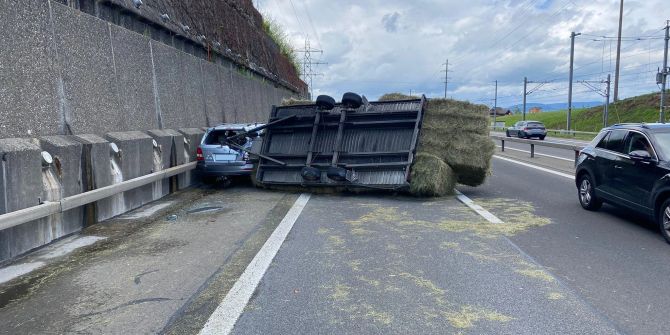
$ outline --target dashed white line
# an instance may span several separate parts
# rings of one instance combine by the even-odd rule
[[[574,180],[574,175],[572,175],[556,171],[549,169],[518,161],[500,156],[496,155],[492,156],[497,159],[524,166],[528,167],[545,172]]]
[[[551,155],[539,153],[536,152],[535,155],[547,157],[572,162],[575,160],[562,157]],[[528,151],[520,149],[508,147],[504,148],[507,150],[510,150],[522,152],[530,154],[530,151]],[[498,148],[501,148],[501,146],[497,145]]]
[[[494,215],[479,205],[475,204],[474,201],[469,198],[463,194],[459,191],[455,189],[455,194],[456,192],[457,199],[491,223],[498,224],[505,223]]]
[[[268,239],[220,304],[212,314],[199,334],[203,335],[216,334],[228,334],[233,330],[234,326],[278,251],[310,198],[310,194],[301,194],[294,204],[272,234]]]

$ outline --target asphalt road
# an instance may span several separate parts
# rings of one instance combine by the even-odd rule
[[[629,212],[606,205],[598,212],[583,211],[578,202],[574,180],[494,158],[493,174],[482,188],[463,188],[462,192],[478,201],[512,195],[521,202],[531,203],[538,216],[551,218],[550,224],[509,237],[513,242],[539,263],[549,268],[552,273],[625,333],[636,334],[670,334],[670,324],[664,320],[670,308],[670,296],[665,288],[670,276],[668,261],[670,254],[670,247],[658,233],[655,226],[645,218],[637,216]],[[504,210],[491,208],[494,214],[504,215]]]
[[[670,308],[670,297],[664,287],[670,277],[670,247],[646,219],[606,205],[598,212],[584,211],[579,205],[571,174],[573,153],[565,150],[537,147],[538,157],[530,160],[524,144],[510,143],[505,153],[496,153],[526,166],[494,157],[493,175],[479,188],[459,187],[462,192],[505,222],[493,225],[454,198],[419,199],[397,195],[312,195],[233,328],[235,334],[337,333],[342,334],[466,333],[477,334],[583,334],[590,333],[670,334],[670,325],[664,318]],[[229,189],[194,189],[174,195],[125,216],[88,228],[83,235],[106,239],[68,255],[59,256],[34,272],[0,285],[0,333],[23,334],[58,333],[142,333],[197,334],[291,207],[298,195],[239,186]],[[45,261],[54,251],[45,250],[18,261],[29,264]],[[536,169],[526,164],[561,171],[563,176]]]

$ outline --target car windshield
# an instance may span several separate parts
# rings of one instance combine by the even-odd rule
[[[656,132],[654,133],[653,134],[653,138],[654,137],[657,149],[662,153],[664,157],[670,157],[670,132]]]

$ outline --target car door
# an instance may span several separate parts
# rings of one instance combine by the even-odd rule
[[[621,192],[626,201],[634,204],[637,209],[648,212],[654,209],[649,207],[651,203],[650,198],[654,183],[668,172],[658,166],[658,157],[648,138],[643,133],[636,131],[630,131],[625,141],[624,148],[625,155],[615,164],[620,166],[619,170],[621,178],[617,184],[622,188]],[[641,161],[631,159],[629,153],[638,150],[647,151],[652,158],[650,161]]]
[[[520,121],[518,121],[515,127],[516,131],[516,135],[517,137],[521,137],[521,132],[524,127],[525,123],[526,122]]]
[[[617,129],[612,131],[600,142],[596,148],[597,155],[596,158],[596,164],[599,175],[597,178],[598,182],[596,188],[597,192],[601,194],[605,197],[613,201],[618,201],[621,196],[620,187],[616,187],[619,180],[619,168],[615,168],[616,164],[622,154],[624,141],[628,130]]]

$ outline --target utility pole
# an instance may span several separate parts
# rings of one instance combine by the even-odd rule
[[[575,37],[581,35],[580,33],[571,32],[571,41],[570,58],[569,81],[568,103],[567,122],[567,131],[571,130],[571,123],[572,101],[573,76],[574,64],[574,45]]]
[[[665,123],[665,108],[668,106],[665,106],[665,95],[667,79],[670,69],[668,66],[668,46],[670,39],[670,20],[666,21],[665,34],[665,44],[664,55],[663,70],[660,74],[661,87],[660,104],[660,123]]]
[[[494,114],[493,123],[494,129],[495,131],[497,112],[497,80],[495,80],[495,87],[494,104],[494,108],[493,110]]]
[[[604,110],[603,121],[603,127],[607,127],[608,125],[608,116],[610,97],[610,92],[611,76],[612,75],[608,74],[606,84],[607,84],[606,89],[606,102]]]
[[[524,84],[523,105],[523,121],[527,120],[526,119],[526,97],[531,94],[533,93],[543,86],[549,82],[545,81],[539,82],[529,81],[528,82],[527,77],[524,77]],[[530,83],[536,83],[539,84],[530,90],[527,90],[527,84]]]
[[[328,63],[312,61],[312,53],[317,53],[322,54],[324,50],[316,49],[311,47],[309,39],[305,39],[305,45],[303,49],[296,50],[296,52],[303,53],[302,72],[302,76],[304,81],[309,84],[309,89],[310,99],[314,98],[313,97],[313,77],[318,76],[323,76],[323,74],[315,72],[315,68],[312,66],[324,65]]]
[[[604,106],[603,119],[603,127],[608,127],[608,120],[610,97],[611,75],[608,73],[607,80],[603,81],[604,80],[598,81],[578,81],[593,91],[606,98],[606,102]],[[603,92],[600,88],[595,86],[594,84],[603,84],[604,82],[606,85],[606,90]]]
[[[525,121],[526,119],[526,98],[528,94],[527,91],[527,86],[528,80],[527,82],[527,77],[524,77],[524,85],[523,104],[523,116],[522,120]]]
[[[620,58],[621,42],[622,26],[623,8],[623,4],[624,0],[620,0],[620,10],[618,30],[617,52],[616,57],[615,77],[614,82],[614,96],[613,98],[614,102],[618,101],[618,88],[620,68]]]
[[[448,58],[445,63],[441,64],[445,66],[445,70],[442,70],[442,72],[445,72],[444,87],[444,96],[445,100],[447,98],[448,80],[448,73],[452,71],[449,70],[449,63]]]

